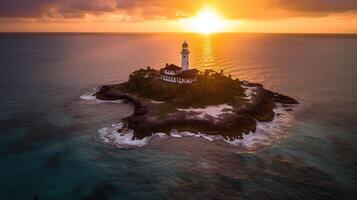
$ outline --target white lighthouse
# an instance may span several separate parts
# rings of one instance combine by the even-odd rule
[[[182,54],[182,60],[181,67],[178,66],[173,64],[166,64],[165,67],[160,70],[160,79],[164,81],[172,83],[185,84],[191,84],[197,81],[198,80],[199,70],[195,69],[189,69],[189,55],[190,53],[188,49],[188,43],[185,41],[182,45],[181,56]]]
[[[188,45],[187,41],[183,41],[185,42],[182,45],[182,49],[181,53],[182,57],[182,64],[181,62],[182,71],[186,71],[189,70],[189,55],[190,53],[188,49]]]

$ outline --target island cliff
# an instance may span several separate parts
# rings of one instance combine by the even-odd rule
[[[248,134],[256,130],[257,122],[269,122],[273,120],[275,114],[274,109],[277,103],[287,107],[286,110],[289,111],[288,105],[295,104],[299,104],[296,100],[287,96],[270,91],[266,89],[260,84],[255,84],[239,80],[211,70],[207,70],[203,73],[199,73],[197,82],[190,84],[181,84],[169,83],[161,80],[159,71],[149,68],[141,69],[134,72],[129,76],[129,81],[121,84],[102,86],[99,91],[95,94],[98,99],[105,100],[121,100],[134,106],[134,113],[130,116],[123,120],[125,125],[123,129],[133,129],[134,139],[141,139],[158,132],[163,132],[169,134],[171,130],[184,131],[188,131],[198,133],[204,133],[208,135],[221,135],[225,138],[230,140],[242,138],[243,134]]]

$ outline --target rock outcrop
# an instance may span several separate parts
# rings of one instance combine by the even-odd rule
[[[254,95],[251,96],[251,103],[233,109],[229,112],[221,114],[218,118],[207,116],[203,118],[196,117],[195,113],[177,111],[169,114],[163,118],[160,118],[154,111],[161,104],[156,104],[134,97],[134,95],[122,92],[117,85],[112,85],[102,86],[96,94],[96,98],[103,100],[123,100],[124,102],[132,104],[134,108],[134,114],[123,120],[126,124],[126,128],[134,130],[134,135],[135,139],[141,139],[157,132],[164,132],[168,133],[173,129],[180,131],[203,132],[209,135],[221,135],[227,139],[233,139],[242,138],[242,134],[247,134],[256,130],[257,122],[269,122],[273,120],[275,115],[274,110],[276,103],[287,104],[299,104],[296,100],[287,96],[267,90],[260,84],[253,84],[245,81],[240,84],[246,87],[254,88]]]

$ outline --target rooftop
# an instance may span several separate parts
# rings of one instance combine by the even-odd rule
[[[195,69],[191,69],[191,70],[184,71],[177,75],[176,76],[176,77],[183,78],[189,78],[197,76],[197,75],[199,71]]]
[[[181,68],[173,64],[169,64],[171,65],[167,65],[163,68],[164,70],[175,71],[181,70]]]

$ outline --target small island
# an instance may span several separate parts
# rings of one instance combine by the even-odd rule
[[[195,133],[203,133],[207,135],[220,135],[229,140],[242,139],[244,134],[248,134],[255,131],[257,126],[257,122],[269,122],[273,120],[275,115],[274,108],[279,104],[286,107],[286,111],[290,110],[289,105],[298,104],[296,100],[287,96],[267,90],[262,85],[239,80],[223,73],[210,70],[206,70],[202,72],[196,69],[189,69],[189,54],[187,41],[182,46],[182,68],[172,64],[166,64],[166,66],[160,70],[150,68],[140,69],[130,74],[128,82],[119,84],[102,86],[95,95],[97,99],[106,100],[123,100],[124,103],[131,103],[134,107],[134,111],[132,115],[123,120],[124,126],[117,132],[123,132],[127,130],[133,130],[133,139],[142,139],[158,132],[169,134],[173,131],[187,131]]]

